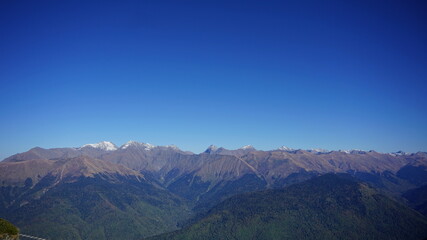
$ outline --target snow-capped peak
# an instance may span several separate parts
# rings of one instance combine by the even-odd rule
[[[137,147],[141,147],[145,149],[143,150],[150,150],[156,147],[156,146],[153,145],[148,143],[142,143],[134,141],[128,141],[128,142],[121,146],[120,149],[125,149],[132,146]]]
[[[181,150],[175,145],[167,145],[164,147],[169,148],[175,150]]]
[[[245,150],[249,149],[253,149],[255,148],[251,145],[246,145],[242,147],[239,149]]]
[[[407,153],[402,151],[399,151],[395,152],[389,153],[389,155],[397,156],[410,155]]]
[[[308,150],[309,152],[322,153],[326,153],[331,152],[329,150],[318,148],[314,149]]]
[[[218,148],[218,147],[214,145],[210,145],[208,148],[208,149],[213,150],[217,150]]]
[[[292,151],[295,149],[291,148],[287,147],[288,146],[282,146],[278,148],[278,150],[285,151]]]
[[[342,152],[348,154],[362,154],[366,153],[366,151],[358,149],[353,149],[351,150],[338,150],[338,152]]]
[[[81,147],[82,148],[86,147],[90,147],[107,151],[114,151],[118,149],[116,145],[111,142],[105,141],[103,141],[98,143],[92,144],[86,144]]]
[[[214,152],[218,150],[218,147],[214,145],[210,145],[205,151],[205,153],[210,153]]]

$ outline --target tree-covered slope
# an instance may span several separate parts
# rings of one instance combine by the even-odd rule
[[[179,231],[154,237],[149,239],[287,239],[421,239],[427,236],[427,219],[417,212],[385,196],[378,193],[373,189],[346,176],[339,176],[332,173],[301,183],[293,185],[281,190],[270,190],[235,196],[216,206],[192,225]]]
[[[19,231],[16,226],[15,226],[6,220],[0,218],[0,239],[9,239],[11,240],[18,239]]]
[[[58,184],[39,199],[30,201],[22,206],[14,206],[1,213],[19,226],[23,233],[34,235],[49,239],[75,240],[82,239],[136,239],[177,229],[177,222],[186,217],[187,212],[185,202],[169,193],[150,184],[132,179],[124,178],[119,182],[113,183],[99,177],[89,178],[81,177],[75,182]]]
[[[161,233],[176,230],[178,222],[188,218],[189,211],[186,200],[176,196],[165,189],[149,181],[141,174],[124,166],[86,157],[79,157],[69,159],[41,160],[47,167],[43,172],[41,167],[35,168],[32,160],[2,163],[0,169],[4,170],[1,175],[3,180],[0,186],[0,216],[8,219],[18,226],[25,233],[48,239],[76,240],[81,239],[106,239],[110,240],[119,239],[136,239]]]

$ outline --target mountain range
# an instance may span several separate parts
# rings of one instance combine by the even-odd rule
[[[32,235],[55,239],[138,239],[176,230],[194,221],[194,217],[204,214],[231,197],[251,192],[264,191],[268,189],[279,189],[329,173],[345,173],[390,197],[423,213],[427,200],[422,192],[427,182],[427,153],[382,153],[358,150],[346,151],[305,150],[282,147],[272,151],[261,151],[249,146],[234,150],[211,146],[204,152],[199,154],[181,150],[175,146],[158,146],[131,141],[119,147],[110,142],[87,144],[78,148],[60,148],[46,149],[35,147],[26,152],[13,155],[0,162],[0,217],[7,219],[18,226],[22,231]]]

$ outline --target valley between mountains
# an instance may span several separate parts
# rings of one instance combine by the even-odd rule
[[[421,239],[427,236],[426,206],[427,202],[427,153],[380,153],[373,151],[336,151],[291,149],[284,147],[269,151],[261,151],[249,146],[234,150],[210,146],[205,152],[198,154],[182,150],[175,146],[154,146],[150,144],[131,141],[119,147],[110,142],[88,144],[78,148],[63,148],[45,149],[37,147],[9,157],[0,162],[0,217],[8,220],[19,228],[20,232],[49,239],[141,239],[149,237],[155,239],[370,239]]]

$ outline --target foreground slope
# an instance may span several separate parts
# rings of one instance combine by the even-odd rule
[[[373,189],[346,176],[340,176],[333,174],[328,174],[308,181],[290,186],[282,190],[271,190],[239,195],[231,198],[216,206],[192,225],[179,231],[150,238],[151,240],[172,239],[421,239],[427,236],[427,219],[413,210],[378,193]]]
[[[15,226],[6,220],[0,218],[0,239],[6,239],[13,240],[18,239],[19,231],[16,226]]]
[[[136,239],[177,229],[177,222],[187,217],[188,212],[185,201],[162,188],[146,180],[142,174],[123,166],[87,157],[76,157],[78,158],[51,160],[34,160],[43,163],[44,168],[34,168],[33,160],[13,162],[5,162],[0,164],[1,174],[4,179],[0,188],[0,216],[5,217],[18,226],[23,233],[42,237],[48,239],[68,239],[72,240],[85,239]]]

